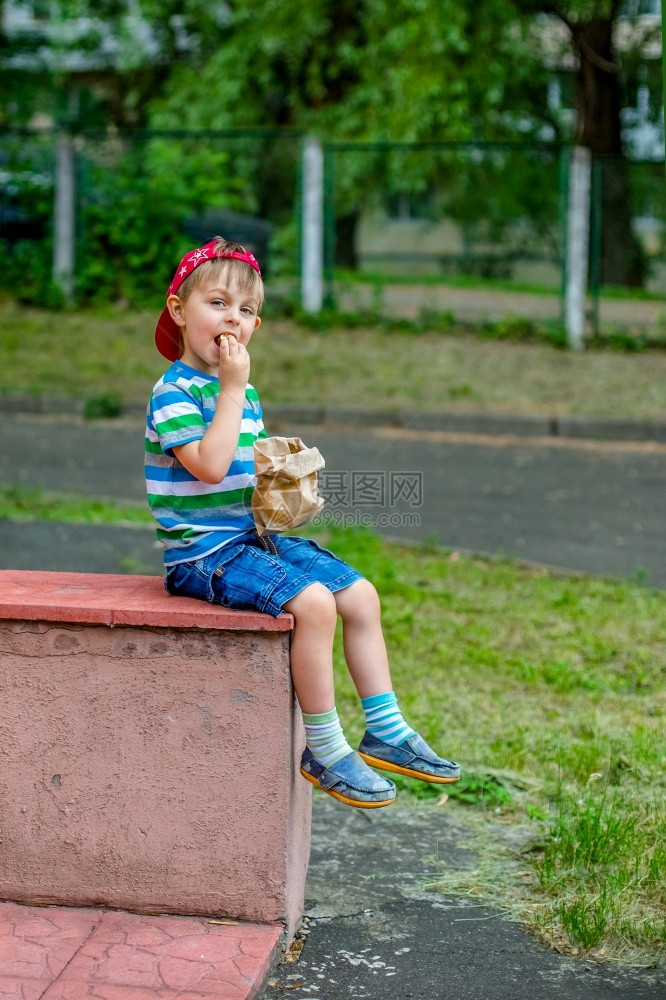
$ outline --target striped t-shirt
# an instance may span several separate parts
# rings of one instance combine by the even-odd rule
[[[262,418],[262,410],[256,390],[247,384],[239,438],[232,462],[224,479],[219,484],[208,484],[196,478],[174,457],[173,448],[202,438],[214,416],[220,391],[219,380],[176,360],[154,387],[148,407],[145,443],[145,469],[148,503],[159,524],[157,536],[164,546],[164,561],[166,566],[197,559],[214,551],[254,527],[251,499],[256,483],[254,472],[254,441],[266,436]]]

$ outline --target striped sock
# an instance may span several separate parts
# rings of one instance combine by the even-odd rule
[[[365,713],[367,730],[372,735],[393,746],[397,746],[416,732],[406,724],[397,703],[397,698],[393,690],[385,693],[361,699],[361,703]]]
[[[322,766],[327,767],[337,762],[350,753],[353,749],[346,740],[339,720],[337,711],[334,707],[330,712],[316,714],[303,714],[303,720],[306,732],[306,743],[315,758]]]

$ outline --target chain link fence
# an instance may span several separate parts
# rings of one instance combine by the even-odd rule
[[[447,302],[456,304],[455,313],[464,315],[469,288],[485,288],[544,291],[560,296],[562,280],[564,192],[560,151],[547,146],[478,143],[400,144],[396,143],[356,144],[330,144],[325,147],[326,207],[325,242],[326,279],[329,298],[343,304],[394,309],[401,293],[403,309],[412,316],[429,312],[447,312]],[[470,318],[483,318],[478,303],[467,303]],[[395,289],[410,284],[411,292]]]
[[[528,310],[534,319],[561,318],[570,151],[549,145],[474,143],[328,143],[324,143],[324,276],[328,301],[345,310],[373,310],[415,318],[429,312],[479,320],[487,314]],[[269,288],[297,300],[301,266],[302,134],[275,130],[215,132],[88,132],[72,137],[75,164],[74,295],[77,302],[123,301],[144,306],[160,302],[178,259],[187,247],[220,233],[251,245],[269,277]],[[603,158],[592,164],[588,318],[594,331],[604,319],[599,304],[614,285],[641,289],[666,297],[666,257],[663,165]],[[61,293],[52,279],[56,132],[23,132],[0,135],[0,287],[23,301],[53,306]]]
[[[81,302],[124,301],[143,304],[162,299],[176,263],[191,244],[205,242],[218,233],[251,245],[271,278],[298,274],[298,214],[300,175],[299,136],[268,130],[261,132],[90,132],[72,137],[75,188],[73,242],[75,300]],[[53,208],[55,193],[56,133],[27,133],[2,136],[0,144],[0,284],[23,300],[48,302],[59,297],[52,280],[53,238]]]
[[[55,180],[55,137],[51,134],[24,134],[20,133],[3,134],[0,138],[0,287],[25,302],[48,301],[51,278],[53,248],[52,243],[52,223]]]

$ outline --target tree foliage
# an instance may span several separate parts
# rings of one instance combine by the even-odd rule
[[[251,0],[229,3],[229,19],[214,51],[203,45],[196,59],[175,67],[162,92],[149,105],[149,122],[156,127],[216,128],[273,126],[288,127],[340,140],[376,143],[418,143],[475,141],[537,137],[549,123],[546,98],[547,72],[510,0],[482,0],[473,7],[448,0],[313,0],[307,6],[290,0]],[[335,179],[339,248],[351,250],[359,208],[372,193],[423,195],[433,184],[445,182],[453,193],[466,167],[454,156],[379,149],[336,156]],[[264,163],[251,185],[257,192],[260,212],[274,214],[276,183]],[[354,265],[354,255],[350,251],[340,262]]]
[[[596,152],[622,157],[620,124],[621,76],[612,41],[620,0],[481,0],[471,5],[449,0],[235,0],[58,0],[51,4],[48,35],[27,32],[3,39],[3,61],[20,68],[4,75],[0,90],[0,126],[29,121],[38,110],[75,130],[112,125],[169,129],[290,128],[348,141],[418,143],[561,138],[561,122],[549,111],[546,95],[549,72],[544,17],[565,26],[569,45],[577,60],[575,138]],[[484,206],[473,190],[478,181],[491,183],[492,168],[468,166],[459,186],[454,183],[455,164],[440,157],[379,152],[340,158],[335,167],[340,219],[351,218],[370,187],[422,195],[434,181],[446,180],[458,211],[476,219]],[[234,146],[218,174],[218,197],[227,200],[243,188],[247,209],[275,216],[290,198],[284,185],[294,177],[296,151],[251,153],[249,143]],[[640,262],[630,230],[627,187],[620,169],[607,185],[606,212],[621,222],[604,236],[608,262],[620,243],[626,264],[614,271],[616,280],[640,281]],[[172,146],[167,160],[175,173],[187,170]],[[531,215],[540,211],[532,186],[523,199]],[[508,198],[494,200],[495,207],[517,201],[510,191]],[[516,193],[526,180],[517,173],[513,179]]]
[[[444,0],[315,0],[306,5],[289,0],[229,2],[229,18],[214,49],[202,44],[197,57],[174,68],[161,94],[151,103],[150,120],[159,125],[178,123],[193,127],[219,127],[275,124],[311,130],[342,139],[386,139],[415,141],[505,137],[529,121],[543,121],[546,78],[543,65],[528,45],[525,30],[509,0],[483,0],[472,6]]]
[[[570,45],[576,60],[575,79],[575,118],[574,141],[601,159],[601,275],[603,282],[641,286],[645,276],[645,263],[643,251],[633,231],[631,221],[629,178],[622,137],[621,112],[623,101],[623,80],[615,40],[618,17],[623,6],[622,0],[515,0],[517,9],[526,14],[544,14],[555,18],[566,27]],[[638,38],[637,45],[643,44],[646,38]]]

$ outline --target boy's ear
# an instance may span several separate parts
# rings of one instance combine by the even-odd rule
[[[261,324],[262,321],[260,316],[256,316],[254,330],[256,331]]]
[[[184,328],[185,322],[182,312],[183,304],[180,298],[177,295],[173,294],[167,297],[166,304],[170,315],[176,325]]]

